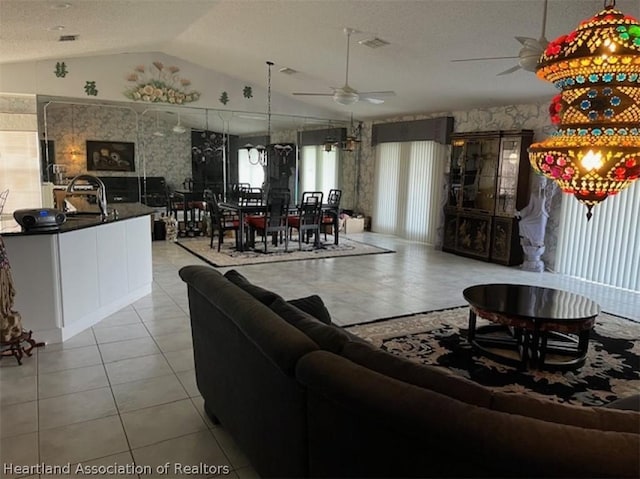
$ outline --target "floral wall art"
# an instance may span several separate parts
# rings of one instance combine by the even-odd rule
[[[127,80],[136,84],[126,90],[124,94],[126,97],[135,101],[141,101],[153,103],[183,104],[197,101],[200,97],[200,93],[194,90],[190,90],[191,81],[178,75],[180,68],[173,66],[164,66],[164,64],[158,61],[154,61],[151,66],[139,65],[135,67],[134,71],[127,76]]]

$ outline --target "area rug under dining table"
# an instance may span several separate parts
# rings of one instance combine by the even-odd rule
[[[284,245],[274,246],[270,243],[265,254],[264,249],[264,243],[257,241],[255,248],[243,251],[237,251],[233,237],[225,239],[221,247],[221,251],[217,252],[217,239],[214,237],[214,247],[210,248],[210,238],[204,237],[180,238],[177,244],[204,261],[216,267],[226,267],[292,261],[366,255],[389,253],[394,253],[394,251],[347,238],[343,235],[339,235],[339,243],[335,246],[333,235],[327,235],[327,239],[321,242],[321,248],[316,248],[310,243],[302,243],[302,250],[299,250],[299,245],[296,238],[289,242],[287,252]]]
[[[606,313],[601,313],[592,332],[586,362],[581,368],[571,371],[544,371],[535,369],[519,370],[474,353],[466,339],[468,320],[468,306],[387,319],[346,327],[349,331],[388,352],[408,359],[415,362],[447,368],[456,374],[488,387],[505,392],[522,393],[556,402],[594,406],[606,404],[616,399],[636,394],[640,391],[640,323]]]

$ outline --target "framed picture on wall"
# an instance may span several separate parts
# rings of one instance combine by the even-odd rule
[[[135,171],[135,144],[131,142],[92,141],[86,140],[87,162],[87,171],[122,171],[131,172]]]

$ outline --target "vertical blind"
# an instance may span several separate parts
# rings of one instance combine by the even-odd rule
[[[331,152],[326,152],[322,146],[316,145],[302,146],[300,164],[300,192],[307,191],[322,191],[326,200],[330,190],[339,188],[338,150],[333,148]]]
[[[441,215],[441,207],[442,181],[446,167],[448,150],[446,146],[433,141],[414,141],[416,142],[382,143],[376,146],[374,199],[372,222],[372,231],[391,234],[412,240],[435,244]]]
[[[8,214],[17,209],[26,208],[39,208],[42,204],[42,196],[40,180],[40,167],[38,135],[36,131],[0,131],[0,193],[9,188],[9,193],[2,213]]]
[[[640,202],[640,188],[637,183],[594,207],[592,220],[587,221],[585,207],[569,194],[563,194],[561,206],[561,223],[556,260],[556,268],[557,272],[594,282],[640,292],[640,217],[638,213]]]

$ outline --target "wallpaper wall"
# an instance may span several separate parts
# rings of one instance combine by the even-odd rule
[[[42,110],[40,130],[47,139],[54,141],[55,163],[65,165],[67,176],[71,177],[87,172],[86,140],[99,141],[133,142],[135,146],[135,172],[92,171],[91,173],[100,176],[163,176],[172,187],[180,187],[185,179],[191,176],[190,137],[188,133],[176,134],[171,131],[172,125],[167,125],[160,119],[156,124],[156,117],[151,113],[139,115],[127,107],[115,107],[74,104],[52,103]],[[153,135],[157,130],[164,133],[163,137]]]
[[[6,131],[37,131],[36,111],[36,95],[22,95],[0,94],[0,129]]]

